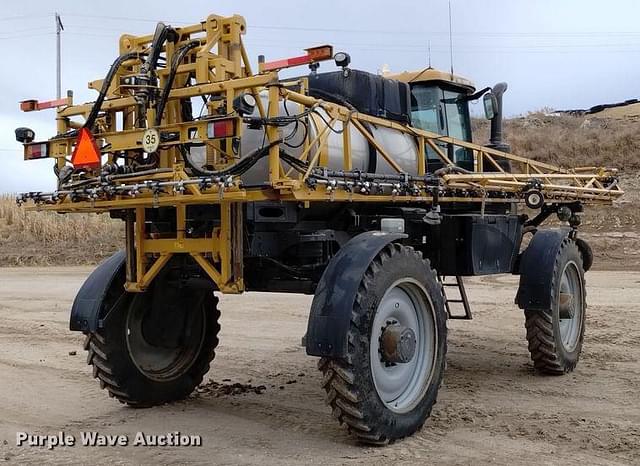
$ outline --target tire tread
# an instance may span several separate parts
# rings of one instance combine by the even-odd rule
[[[535,368],[539,372],[552,375],[561,375],[574,370],[579,360],[571,361],[563,360],[559,355],[559,349],[555,341],[552,310],[525,310],[525,326],[529,352]],[[562,256],[567,247],[576,246],[573,240],[566,238],[562,243],[556,257],[551,285],[552,303],[552,309],[555,305],[555,297],[561,276]],[[578,266],[582,267],[581,260]]]
[[[145,400],[135,399],[127,388],[127,380],[119,378],[115,375],[114,365],[109,357],[109,342],[100,329],[95,332],[87,334],[84,347],[87,351],[87,364],[92,366],[93,372],[93,377],[99,380],[101,388],[107,390],[110,396],[115,398],[122,403],[135,407],[144,407],[151,406],[158,403],[151,403]],[[210,350],[206,348],[202,349],[209,352],[209,357],[190,368],[188,376],[192,378],[192,383],[194,388],[199,385],[210,368],[210,364],[215,356],[215,349],[219,342],[218,335],[220,328],[219,320],[220,312],[217,306],[218,299],[214,298],[214,308],[210,317],[214,319],[212,327],[214,333]]]
[[[386,445],[404,437],[394,437],[388,434],[374,421],[367,422],[365,414],[367,408],[364,394],[359,394],[356,382],[355,368],[351,363],[351,354],[355,352],[359,341],[362,337],[361,332],[360,319],[367,311],[363,305],[365,298],[373,287],[375,275],[384,269],[386,262],[399,255],[404,255],[411,259],[419,259],[432,276],[428,277],[436,283],[442,294],[442,287],[438,281],[436,272],[432,269],[429,261],[412,248],[395,243],[391,243],[381,251],[371,263],[364,275],[355,299],[348,336],[349,346],[349,354],[346,359],[321,358],[318,363],[318,369],[323,372],[322,386],[326,392],[326,402],[341,425],[346,425],[349,432],[355,436],[362,443],[373,445]],[[411,435],[422,427],[423,422],[413,431],[406,435]],[[446,357],[446,334],[445,336],[444,353],[443,358]],[[428,417],[435,402],[435,400],[427,412]],[[442,376],[438,382],[438,389],[442,381]]]

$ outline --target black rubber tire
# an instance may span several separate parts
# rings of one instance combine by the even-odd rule
[[[582,255],[576,243],[570,238],[566,238],[561,245],[556,257],[552,280],[551,295],[551,309],[543,311],[531,310],[525,310],[525,325],[529,351],[536,370],[541,373],[552,375],[561,375],[573,371],[577,365],[582,348],[584,335],[586,312],[586,293]],[[567,351],[562,341],[559,324],[560,318],[559,301],[560,283],[565,266],[570,261],[574,262],[577,266],[582,288],[582,297],[581,328],[576,346],[573,351]]]
[[[129,353],[126,337],[127,327],[127,316],[135,302],[132,294],[126,292],[122,306],[112,312],[104,321],[104,327],[93,333],[88,334],[83,348],[88,352],[87,363],[93,367],[93,376],[99,380],[101,388],[106,389],[110,396],[133,407],[144,408],[184,399],[201,383],[204,376],[209,370],[211,361],[215,358],[215,349],[218,345],[219,321],[220,313],[217,307],[218,299],[213,293],[199,290],[187,290],[191,297],[195,293],[205,293],[200,302],[204,318],[205,333],[198,352],[190,366],[175,379],[164,381],[153,380],[149,378],[137,368]],[[111,288],[105,301],[107,306],[112,306],[124,291],[121,283],[116,283]]]
[[[393,243],[382,250],[370,264],[362,279],[353,309],[348,336],[348,356],[344,359],[321,358],[318,365],[323,374],[322,385],[327,394],[326,402],[331,407],[335,418],[363,443],[383,445],[411,435],[420,429],[429,416],[436,401],[438,391],[442,381],[446,362],[446,318],[442,288],[428,260],[424,260],[421,254],[408,247]],[[369,356],[369,347],[375,310],[386,291],[397,279],[411,277],[423,285],[433,303],[438,340],[435,363],[430,384],[416,407],[407,413],[399,414],[388,409],[378,395],[372,377]]]

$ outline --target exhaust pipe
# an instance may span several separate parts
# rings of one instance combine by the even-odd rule
[[[491,93],[495,99],[495,113],[491,121],[491,125],[490,142],[488,146],[494,149],[506,152],[510,152],[510,146],[504,142],[503,137],[503,95],[506,91],[508,87],[507,83],[501,82],[494,86]]]

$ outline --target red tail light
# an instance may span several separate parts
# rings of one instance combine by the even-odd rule
[[[48,142],[37,142],[33,143],[29,143],[24,145],[24,160],[31,160],[38,159],[47,158],[49,153],[48,146]]]
[[[207,126],[207,136],[209,139],[220,138],[224,138],[231,137],[235,136],[235,117],[230,119],[225,119],[213,121],[209,122]]]

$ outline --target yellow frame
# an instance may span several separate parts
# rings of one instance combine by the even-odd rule
[[[465,147],[474,153],[475,169],[473,173],[451,173],[440,176],[438,189],[447,195],[439,196],[439,203],[466,202],[490,203],[521,202],[522,193],[534,178],[544,196],[557,202],[609,203],[624,193],[614,181],[616,170],[597,167],[568,169],[437,134],[381,118],[355,112],[343,106],[306,95],[307,81],[283,83],[279,79],[277,71],[253,75],[242,39],[247,27],[241,16],[222,17],[211,14],[204,22],[178,29],[179,42],[167,44],[164,50],[168,64],[179,46],[195,39],[198,44],[178,67],[159,131],[177,133],[179,138],[163,145],[159,167],[164,171],[146,176],[135,175],[117,180],[121,184],[146,187],[148,182],[184,184],[185,189],[168,192],[153,192],[149,189],[107,195],[99,192],[91,199],[80,199],[64,191],[36,197],[38,209],[62,212],[100,212],[125,209],[135,211],[135,227],[128,225],[128,247],[135,249],[134,266],[128,263],[127,291],[143,292],[175,254],[189,254],[224,293],[237,293],[245,290],[242,275],[242,203],[269,200],[300,202],[402,202],[426,205],[433,203],[432,188],[426,180],[426,148],[430,147],[446,165],[454,165],[437,143]],[[202,188],[185,171],[177,145],[204,141],[218,169],[235,163],[221,156],[220,140],[207,141],[206,125],[211,119],[184,122],[179,119],[179,100],[199,96],[217,95],[219,104],[207,104],[208,116],[213,118],[218,110],[230,115],[234,98],[243,92],[255,95],[260,116],[270,118],[278,116],[280,100],[286,99],[298,104],[302,110],[320,108],[329,116],[328,124],[311,114],[318,129],[314,137],[309,131],[299,158],[309,164],[304,174],[285,171],[277,143],[269,149],[267,187],[244,189],[238,179]],[[342,171],[353,169],[351,128],[355,128],[393,169],[402,174],[402,168],[366,129],[367,124],[389,128],[414,136],[417,147],[416,169],[418,193],[364,194],[319,185],[312,187],[307,183],[314,167],[328,167],[327,142],[331,126],[340,123],[343,128]],[[139,72],[141,62],[131,60],[122,66],[102,106],[103,116],[98,120],[96,138],[113,151],[140,151],[143,128],[135,128],[131,114],[136,102],[127,89],[118,85],[121,77]],[[67,105],[57,111],[58,136],[49,141],[49,156],[56,159],[59,169],[65,165],[76,140],[69,131],[82,125],[72,118],[89,116],[92,104],[74,105],[70,97]],[[187,205],[220,204],[221,221],[210,239],[185,238]],[[145,210],[157,207],[176,208],[177,230],[175,238],[151,238],[144,232]],[[120,40],[120,52],[144,51],[153,39],[151,35],[139,36],[123,35]],[[266,137],[270,143],[279,140],[279,129],[272,125],[266,125]],[[509,160],[518,169],[507,173],[498,162]],[[167,83],[167,68],[158,71],[160,87]],[[262,90],[268,94],[267,110],[258,95]],[[190,75],[195,78],[195,85],[180,86]],[[147,110],[147,121],[155,121],[155,109]],[[242,137],[242,123],[238,117],[236,137]],[[91,88],[100,89],[102,79],[90,83]],[[488,196],[502,192],[503,198]],[[492,173],[482,170],[492,166]]]

